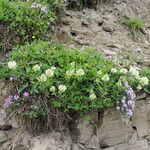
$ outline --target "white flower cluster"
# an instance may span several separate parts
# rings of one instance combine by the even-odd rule
[[[122,74],[127,74],[128,70],[124,68],[120,69],[119,72]],[[118,71],[116,68],[112,68],[111,71],[111,73],[117,73]]]
[[[136,79],[140,79],[139,71],[135,68],[131,66],[129,70],[129,72],[132,76],[133,75],[134,78]]]
[[[55,92],[56,88],[53,86],[51,86],[50,90],[51,92]]]
[[[77,70],[76,68],[75,70],[75,62],[73,62],[71,64],[70,63],[71,69],[66,71],[66,75],[67,77],[76,76],[81,76],[85,75],[85,72],[83,68],[82,70],[82,68]]]
[[[139,81],[142,86],[145,86],[149,84],[149,81],[147,77],[142,77],[142,79],[141,77]]]
[[[41,82],[46,82],[47,80],[47,76],[43,73],[42,75],[38,77],[38,81]]]
[[[38,81],[42,82],[46,82],[48,78],[49,77],[53,77],[54,76],[54,72],[56,69],[56,67],[51,67],[51,68],[46,70],[45,73],[44,73],[36,79],[38,79]],[[36,67],[36,70],[39,69],[39,65],[37,68],[36,64],[33,68],[34,68],[34,71]]]
[[[70,77],[74,75],[75,75],[75,69],[71,69],[73,70],[67,70],[66,72],[66,76]]]
[[[41,66],[37,64],[33,66],[33,70],[36,72],[40,70],[41,67],[39,67]]]
[[[96,73],[98,73],[98,75],[102,75],[102,71],[100,70]]]
[[[58,89],[60,93],[64,93],[67,89],[68,88],[64,85],[60,85],[59,84]],[[54,93],[56,90],[55,86],[51,86],[50,91]]]
[[[116,73],[118,70],[116,68],[112,68],[111,71],[112,73]]]
[[[8,68],[14,70],[17,68],[17,63],[14,61],[9,61],[8,64]]]
[[[127,69],[123,68],[119,70],[120,73],[124,75],[128,73],[128,71],[130,76],[131,74],[131,78],[132,77],[139,82],[139,85],[137,86],[137,90],[141,90],[143,86],[145,86],[149,84],[149,81],[147,77],[140,77],[140,74],[137,68],[131,66],[129,70],[129,72]],[[109,81],[109,75],[107,74],[105,74],[102,78],[103,81]],[[116,84],[119,86],[122,86],[122,81],[123,81],[122,77],[123,77],[122,75]],[[115,68],[112,68],[111,71],[111,73],[115,74],[116,73],[119,71]]]
[[[59,85],[58,88],[61,93],[65,92],[67,88],[65,85]]]
[[[83,69],[78,69],[80,70],[76,70],[76,75],[79,76],[83,76],[85,74]]]
[[[98,97],[93,93],[91,93],[89,97],[91,100],[94,100]]]
[[[124,68],[122,68],[121,70],[120,68],[120,73],[125,74],[127,74],[128,70]]]
[[[147,77],[140,77],[139,71],[135,68],[131,66],[129,70],[129,72],[134,78],[138,80],[139,84],[137,87],[137,90],[141,90],[142,88],[143,87],[148,85],[149,83],[149,81]]]
[[[101,79],[106,82],[109,81],[110,78],[108,74],[105,74]]]

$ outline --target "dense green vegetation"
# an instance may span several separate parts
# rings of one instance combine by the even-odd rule
[[[127,82],[136,90],[141,90],[143,89],[148,92],[149,88],[148,80],[150,74],[149,70],[145,71],[146,72],[136,70],[136,68],[130,66],[130,68],[123,68],[120,66],[116,66],[112,61],[105,58],[99,53],[93,49],[89,48],[84,48],[80,50],[71,50],[67,49],[61,45],[58,45],[47,42],[38,41],[31,44],[27,44],[24,46],[19,46],[14,49],[11,53],[10,57],[3,66],[0,72],[1,78],[9,78],[18,85],[18,89],[12,93],[19,98],[16,100],[10,100],[14,101],[9,103],[7,99],[4,106],[10,111],[17,111],[24,110],[23,114],[29,115],[31,118],[43,116],[47,114],[48,106],[51,105],[55,108],[57,108],[67,112],[73,111],[80,112],[80,114],[85,114],[90,111],[94,109],[104,109],[104,108],[116,106],[117,102],[125,95],[126,89],[123,83]],[[46,101],[38,101],[38,97],[47,97]],[[42,103],[47,104],[44,108]]]
[[[42,39],[42,38],[47,36],[48,34],[48,30],[50,27],[51,23],[55,21],[57,17],[56,16],[57,11],[63,9],[63,5],[61,1],[55,0],[47,0],[39,1],[41,0],[34,2],[33,0],[27,1],[16,0],[12,1],[8,0],[0,0],[0,20],[4,21],[8,23],[10,28],[23,38],[23,41],[31,41],[33,37],[34,38],[38,38]]]
[[[61,0],[39,0],[35,2],[32,0],[28,1],[22,0],[0,0],[0,20],[6,23],[10,29],[14,31],[20,37],[22,42],[17,45],[9,54],[9,57],[1,63],[0,76],[1,79],[9,80],[16,87],[4,102],[3,106],[8,112],[30,117],[31,119],[36,118],[46,118],[51,111],[51,108],[65,112],[66,114],[72,112],[84,115],[93,110],[98,109],[98,110],[112,107],[116,107],[120,111],[127,116],[131,117],[133,113],[135,105],[135,99],[136,97],[135,92],[139,91],[143,91],[149,94],[150,90],[149,79],[150,81],[150,70],[147,68],[137,68],[132,62],[128,64],[115,63],[111,60],[105,58],[102,54],[91,48],[86,47],[76,50],[72,50],[60,45],[48,41],[49,30],[53,22],[57,19],[57,13],[63,9],[63,4]],[[123,23],[130,28],[134,32],[136,32],[143,28],[144,25],[142,21],[135,19],[129,19]],[[88,6],[98,2],[99,1],[93,1],[81,0],[77,1],[79,6]]]
[[[135,18],[131,18],[133,19],[127,19],[122,23],[125,25],[130,29],[134,36],[138,31],[139,33],[140,29],[143,29],[144,25],[143,21],[139,19]]]

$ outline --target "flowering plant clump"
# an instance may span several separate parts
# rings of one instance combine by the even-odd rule
[[[53,0],[53,4],[49,2],[46,0],[41,1],[39,0],[36,1],[32,0],[27,1],[23,1],[13,0],[15,1],[9,0],[0,0],[0,20],[4,21],[4,22],[8,23],[9,27],[19,35],[23,38],[22,41],[30,41],[35,38],[39,38],[41,39],[47,36],[50,23],[54,21],[56,18],[56,6],[59,6],[59,10],[63,6],[61,1],[55,0]]]
[[[134,108],[135,110],[135,105],[136,95],[133,89],[129,86],[127,82],[125,84],[126,90],[125,97],[124,95],[121,99],[121,101],[116,102],[118,103],[117,110],[121,111],[125,116],[126,118],[130,118],[133,114]]]
[[[55,108],[60,109],[66,112],[75,111],[84,114],[94,109],[103,109],[109,107],[115,107],[127,116],[131,117],[135,107],[135,101],[136,97],[135,92],[139,90],[143,90],[148,93],[150,93],[150,86],[149,82],[150,78],[150,70],[146,68],[142,70],[133,66],[128,67],[124,67],[116,65],[110,60],[105,58],[95,50],[91,48],[83,48],[80,50],[69,50],[62,46],[47,42],[40,41],[36,41],[32,43],[24,46],[16,47],[10,54],[8,61],[4,62],[0,71],[0,77],[3,78],[8,79],[18,85],[15,95],[19,95],[19,100],[12,100],[12,98],[8,98],[8,102],[4,102],[4,107],[9,110],[21,113],[33,117],[46,116],[51,110],[51,105]]]

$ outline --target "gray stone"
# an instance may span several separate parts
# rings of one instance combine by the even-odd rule
[[[7,119],[7,117],[5,111],[2,109],[0,109],[0,130],[8,130],[12,129],[12,127],[9,123]]]
[[[134,144],[132,145],[122,144],[115,146],[115,150],[149,150],[148,145],[148,144],[147,140],[141,140],[139,141],[138,141]]]
[[[0,80],[0,89],[3,89],[5,85],[5,82],[2,80]]]
[[[72,150],[72,149],[71,145],[68,145],[66,149],[67,150]]]
[[[4,131],[0,131],[0,144],[8,140],[8,138]]]
[[[113,23],[109,21],[105,21],[102,25],[104,31],[108,32],[112,32],[115,31],[114,24]]]
[[[65,25],[69,25],[70,24],[70,20],[66,18],[64,18],[60,21]]]
[[[75,144],[72,146],[72,150],[80,150],[77,144]]]
[[[85,21],[83,21],[82,24],[83,26],[87,27],[91,24],[89,22]]]
[[[124,143],[127,142],[128,138],[134,133],[132,127],[133,126],[128,125],[124,122],[122,120],[120,114],[112,110],[107,114],[105,114],[102,122],[103,122],[99,129],[98,130],[98,137],[100,141],[100,145],[102,148],[105,147],[112,146],[120,143]]]
[[[25,145],[19,144],[15,147],[14,146],[14,150],[27,150],[28,149]]]
[[[109,148],[105,148],[102,150],[115,150],[115,147],[107,147]]]
[[[66,137],[64,136],[65,137],[60,137],[61,133],[60,135],[58,132],[54,132],[50,134],[41,135],[32,139],[32,150],[43,150],[51,148],[51,150],[69,150],[70,147],[71,149],[70,145],[69,140],[64,138]]]
[[[139,100],[146,99],[146,95],[147,97],[146,93],[140,93],[142,94],[138,94],[136,99]]]
[[[139,137],[143,137],[148,135],[149,134],[150,124],[149,126],[149,121],[147,113],[146,104],[145,105],[144,101],[137,101],[136,103],[136,107],[133,117],[132,121],[133,119],[133,126],[136,127],[137,131]]]
[[[93,149],[98,149],[100,147],[99,144],[99,140],[95,134],[85,145],[86,148]]]
[[[79,122],[79,123],[77,127],[80,133],[80,135],[78,139],[78,142],[83,143],[85,143],[90,140],[92,136],[94,133],[95,129],[94,125],[90,124],[90,122],[83,119],[82,118]]]
[[[128,142],[128,144],[135,144],[138,138],[137,132],[135,132],[131,137]]]
[[[85,146],[82,144],[78,143],[78,147],[82,150],[85,150]]]
[[[80,45],[87,45],[87,42],[82,38],[84,37],[78,36],[74,38],[75,42]]]

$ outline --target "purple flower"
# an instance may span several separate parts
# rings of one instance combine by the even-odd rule
[[[129,109],[127,112],[127,114],[130,118],[133,114],[133,111]]]
[[[10,77],[9,80],[12,81],[14,80],[14,77]]]
[[[13,96],[11,95],[6,99],[5,100],[3,106],[4,109],[6,109],[10,107],[10,106],[13,102]]]
[[[12,81],[17,80],[17,77],[10,77],[9,80]]]
[[[13,102],[18,100],[20,97],[20,96],[16,94],[17,95],[12,96],[14,95],[9,95],[7,99],[4,100],[3,107],[5,109],[9,108]]]
[[[17,101],[20,97],[19,95],[14,95],[13,99]]]
[[[28,97],[29,97],[29,93],[28,92],[24,92],[23,95],[23,96]]]
[[[121,101],[124,105],[126,102],[126,98],[127,97],[123,96]]]
[[[126,102],[125,104],[124,102],[123,107],[126,108],[127,106]]]
[[[128,82],[125,83],[126,90],[125,93],[125,97],[124,95],[119,103],[117,103],[117,107],[120,107],[121,109],[121,111],[125,117],[129,117],[130,118],[133,114],[135,107],[136,95],[133,89],[129,86]]]

